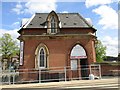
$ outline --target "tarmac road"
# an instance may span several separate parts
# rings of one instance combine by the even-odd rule
[[[91,87],[93,86],[89,87],[91,86],[87,87],[88,86],[84,87],[79,86],[69,87],[62,87],[48,88],[5,88],[1,90],[120,90],[120,88],[118,88],[118,84],[111,84],[109,85],[99,85],[95,86]]]
[[[118,88],[118,78],[112,78],[114,79],[109,79],[93,80],[89,80],[85,81],[87,80],[75,81],[62,82],[54,83],[56,82],[52,83],[43,83],[33,84],[29,84],[13,85],[4,85],[2,86],[2,90],[120,90],[120,88]]]
[[[43,88],[39,89],[41,88],[13,88],[7,89],[9,88],[5,89],[1,89],[4,90],[120,90],[120,89],[116,88],[118,87],[114,88],[106,88],[102,87],[100,88],[53,88],[49,89],[51,88],[47,88],[41,89]]]

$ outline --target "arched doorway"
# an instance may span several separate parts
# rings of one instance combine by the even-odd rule
[[[87,79],[88,77],[88,66],[87,55],[86,51],[81,45],[77,44],[72,48],[70,56],[71,69],[72,71],[73,72],[75,73],[75,71],[79,71],[76,73],[80,76],[78,77],[82,79]]]

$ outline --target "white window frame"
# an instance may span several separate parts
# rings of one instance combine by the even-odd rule
[[[45,69],[46,67],[47,58],[46,54],[47,55],[44,47],[41,47],[39,50],[39,51],[38,55],[39,53],[38,58],[38,67],[41,69]],[[40,65],[40,51],[43,49],[45,56],[44,54],[44,66],[42,68]]]

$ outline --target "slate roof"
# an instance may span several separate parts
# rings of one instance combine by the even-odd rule
[[[57,13],[59,20],[61,24],[61,28],[91,28],[92,26],[78,13]],[[27,24],[22,27],[24,28],[45,28],[47,16],[50,14],[48,13],[35,13],[35,15],[26,23]]]

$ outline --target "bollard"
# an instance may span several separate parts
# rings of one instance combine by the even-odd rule
[[[90,74],[89,76],[89,80],[94,80],[95,78],[93,74]]]

